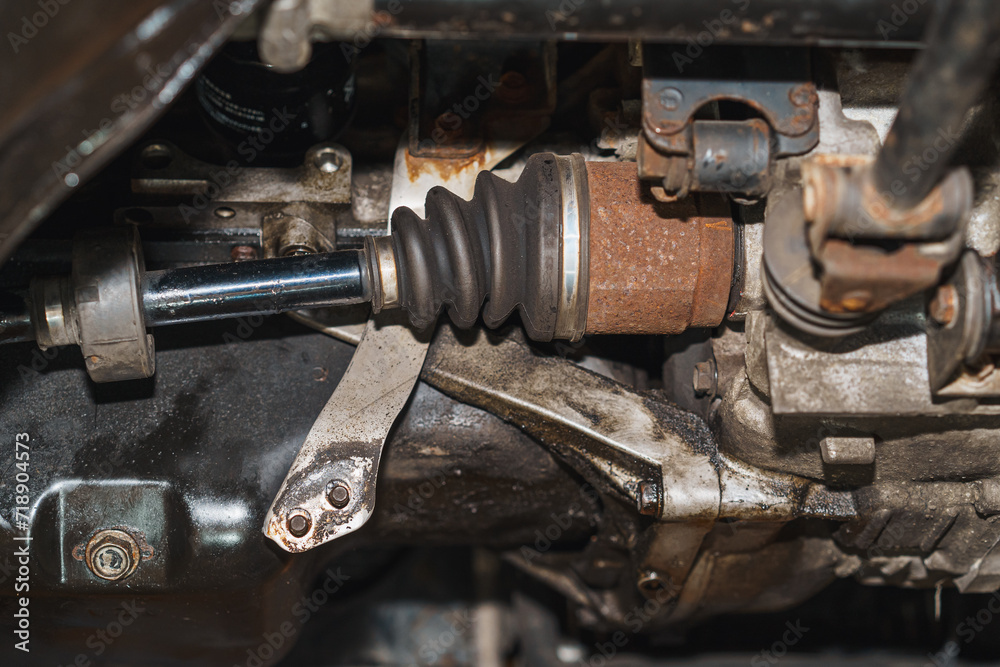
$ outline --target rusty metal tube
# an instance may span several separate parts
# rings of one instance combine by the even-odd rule
[[[716,327],[724,320],[731,291],[735,256],[734,226],[726,200],[718,196],[689,197],[679,202],[668,204],[656,201],[640,181],[635,163],[596,163],[588,163],[588,182],[590,201],[590,228],[589,297],[586,330],[588,334],[679,334],[690,328]]]

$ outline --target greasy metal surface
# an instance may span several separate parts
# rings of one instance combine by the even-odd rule
[[[116,212],[116,221],[138,225],[147,243],[156,243],[159,261],[167,266],[205,263],[206,259],[221,262],[230,261],[233,246],[245,245],[262,257],[279,256],[300,246],[323,252],[336,250],[338,222],[351,208],[353,161],[349,152],[338,144],[320,143],[306,151],[301,165],[294,168],[261,167],[230,162],[224,167],[207,163],[190,156],[168,141],[162,140],[140,145],[133,168],[131,186],[136,198],[135,205]]]
[[[401,312],[388,311],[371,319],[348,369],[303,444],[264,520],[264,533],[285,550],[295,553],[311,549],[354,531],[366,523],[374,510],[379,463],[388,433],[413,390],[425,358],[429,336],[409,329]],[[332,506],[327,498],[331,483],[344,482],[351,488],[349,502],[342,507]],[[294,510],[303,510],[311,516],[311,524],[303,535],[292,535],[287,522]]]
[[[538,356],[513,330],[500,339],[476,330],[459,338],[449,327],[442,327],[429,353],[422,377],[449,395],[484,408],[521,427],[575,465],[600,486],[624,498],[637,509],[644,503],[641,483],[652,485],[660,492],[659,518],[675,520],[713,519],[719,512],[719,478],[711,459],[711,437],[698,418],[564,360]]]
[[[333,143],[320,143],[306,152],[301,166],[292,168],[245,167],[232,162],[222,167],[206,163],[191,157],[169,142],[158,141],[143,147],[132,174],[132,190],[138,193],[167,196],[207,196],[213,209],[231,201],[239,203],[273,203],[308,202],[327,204],[345,204],[351,201],[352,156],[344,147]],[[206,207],[195,205],[188,213],[188,218]]]
[[[587,333],[678,334],[690,327],[714,327],[723,320],[730,295],[734,263],[734,226],[725,202],[719,198],[707,196],[674,204],[657,203],[637,178],[635,165],[630,163],[588,163],[590,197],[590,276]]]
[[[341,546],[291,558],[259,532],[269,504],[297,450],[349,362],[354,349],[276,316],[255,327],[233,321],[167,328],[159,339],[158,377],[129,385],[93,385],[74,351],[63,351],[40,368],[34,345],[6,346],[0,353],[0,426],[6,432],[32,434],[32,497],[38,499],[32,531],[32,664],[69,665],[83,651],[87,637],[106,628],[134,598],[144,610],[101,656],[119,664],[140,664],[154,654],[158,663],[211,667],[241,663],[286,619],[298,629],[304,618],[291,612],[328,568],[362,582],[358,564],[381,563],[374,572],[395,596],[401,589],[388,583],[384,556],[401,545],[478,544],[510,550],[532,542],[551,522],[550,514],[577,507],[561,537],[570,544],[586,540],[599,505],[580,493],[580,481],[537,442],[492,415],[457,402],[421,383],[391,436],[381,468],[378,509],[363,532],[347,538],[343,547],[363,549],[361,560],[335,561]],[[103,528],[122,527],[144,533],[152,551],[130,578],[117,584],[99,580],[70,552]],[[17,605],[11,578],[0,589],[0,612],[13,615]],[[0,521],[0,545],[16,564],[12,526]],[[23,665],[23,654],[6,641],[0,648],[0,664]],[[15,484],[5,476],[0,479],[0,503],[14,506]],[[14,469],[14,447],[0,453],[0,467]],[[305,627],[276,652],[279,655],[313,631]],[[346,590],[331,598],[329,609],[348,599]],[[318,632],[325,635],[330,627],[317,617]],[[347,620],[357,617],[356,607],[350,603]]]
[[[773,413],[779,415],[798,414],[824,416],[847,415],[890,416],[894,415],[965,414],[1000,415],[1000,406],[990,402],[934,400],[928,373],[926,326],[921,304],[909,303],[886,312],[863,333],[835,341],[794,334],[770,318],[765,333],[767,365]]]
[[[9,32],[20,41],[4,51],[0,72],[0,86],[6,103],[0,114],[0,180],[6,185],[0,193],[0,262],[5,261],[18,243],[58,204],[140,134],[175,99],[241,21],[259,4],[251,0],[219,6],[203,2],[143,0],[136,2],[68,3],[56,5],[57,17],[43,12],[42,19],[30,19],[42,9],[36,2],[5,2],[0,10],[1,24],[22,31],[27,24],[29,37]],[[39,30],[30,20],[45,21]]]

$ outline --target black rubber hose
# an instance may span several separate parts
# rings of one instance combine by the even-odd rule
[[[981,98],[993,74],[1000,52],[1000,3],[996,0],[946,0],[940,3],[928,39],[928,47],[918,56],[907,81],[898,114],[874,167],[874,181],[879,193],[891,193],[894,208],[907,211],[922,202],[938,184],[950,166],[950,160],[959,146],[958,136],[968,112]]]
[[[392,236],[399,280],[400,301],[415,326],[423,328],[433,325],[444,307],[458,327],[470,327],[477,322],[481,308],[486,327],[499,326],[517,308],[529,336],[535,340],[550,341],[555,333],[559,296],[561,216],[562,202],[555,154],[544,153],[531,156],[518,183],[510,183],[486,171],[478,176],[473,199],[467,202],[441,187],[432,188],[426,199],[426,220],[407,208],[397,209],[392,218]]]

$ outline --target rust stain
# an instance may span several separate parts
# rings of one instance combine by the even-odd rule
[[[414,157],[407,150],[405,159],[409,178],[411,182],[415,182],[425,175],[435,176],[445,181],[449,181],[457,175],[471,171],[478,173],[484,169],[487,157],[483,151],[468,157],[453,159],[427,158]]]

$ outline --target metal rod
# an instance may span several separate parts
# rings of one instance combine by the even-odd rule
[[[147,326],[155,326],[231,318],[257,314],[270,314],[309,308],[359,304],[371,300],[371,290],[365,254],[358,250],[335,252],[149,272],[145,274],[142,287],[142,297]]]
[[[0,299],[3,303],[0,307],[0,343],[14,343],[31,341],[35,339],[34,331],[30,317],[25,307],[23,298],[13,297],[13,295],[3,295]],[[17,303],[7,303],[16,299]]]
[[[908,210],[921,203],[938,184],[950,166],[951,159],[958,147],[958,137],[968,112],[981,98],[992,76],[1000,51],[1000,3],[995,0],[947,0],[941,3],[928,37],[928,46],[918,57],[908,78],[897,117],[874,166],[874,181],[879,193],[888,193],[895,209]]]
[[[379,23],[379,36],[410,39],[503,38],[522,39],[526,38],[616,41],[635,38],[650,42],[676,42],[681,55],[690,41],[702,39],[707,32],[715,43],[767,43],[854,46],[865,44],[920,45],[934,4],[925,0],[908,5],[896,0],[697,0],[616,0],[612,2],[590,2],[586,0],[439,0],[374,0],[375,11],[388,20]]]

